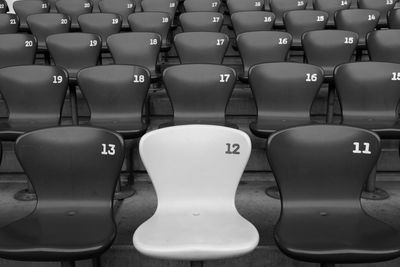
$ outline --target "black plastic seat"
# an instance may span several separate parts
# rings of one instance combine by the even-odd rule
[[[37,44],[35,37],[33,35],[22,33],[16,33],[12,34],[0,34],[0,68],[11,66],[24,65],[33,64],[35,61],[36,50]]]
[[[147,69],[138,66],[120,65],[105,65],[87,68],[82,70],[78,73],[78,83],[87,102],[89,107],[91,116],[89,122],[83,121],[79,124],[86,124],[111,129],[116,131],[126,139],[133,139],[141,136],[147,131],[147,125],[143,120],[142,111],[149,87],[150,83],[150,75]]]
[[[286,30],[286,31],[292,35],[292,49],[302,49],[302,37],[303,33],[310,31],[318,30],[322,30],[324,29],[328,19],[328,13],[323,11],[313,10],[295,10],[293,11],[289,11],[284,13],[284,17],[283,18]]]
[[[398,52],[400,45],[400,29],[392,29],[390,30],[384,30],[374,31],[369,34],[367,38],[367,43],[369,54],[371,61],[376,61],[396,63],[400,63],[400,56]]]
[[[9,10],[8,5],[6,0],[0,0],[0,14],[7,13]]]
[[[247,81],[249,68],[257,64],[275,62],[282,62],[287,60],[289,50],[291,46],[292,38],[290,34],[286,32],[268,31],[259,31],[257,32],[246,32],[237,36],[237,44],[243,64],[243,73],[239,75],[239,79],[245,82]]]
[[[187,124],[206,124],[227,126],[237,128],[237,125],[227,122],[225,116],[225,111],[232,93],[236,80],[236,74],[233,68],[220,65],[208,64],[187,64],[168,67],[163,74],[163,80],[174,111],[174,117],[172,121],[159,126],[162,127]]]
[[[172,25],[174,25],[174,20],[178,5],[178,1],[176,0],[142,0],[141,5],[143,11],[146,12],[161,12],[168,13],[170,18],[172,21]]]
[[[275,15],[276,16],[275,23],[275,27],[279,28],[283,28],[284,26],[283,16],[285,12],[295,10],[301,10],[306,8],[307,6],[308,0],[300,0],[302,1],[294,0],[270,0],[270,6],[271,10]]]
[[[83,14],[78,17],[78,22],[80,26],[82,32],[96,34],[100,36],[102,41],[102,48],[103,50],[107,49],[107,43],[106,41],[109,36],[120,32],[122,23],[121,17],[117,14],[107,13],[92,13],[88,14]]]
[[[182,13],[179,17],[183,32],[220,32],[223,24],[224,18],[222,14],[217,12],[189,12],[185,13]]]
[[[32,130],[60,125],[61,113],[68,84],[68,75],[64,70],[56,66],[34,65],[25,65],[23,66],[17,66],[0,69],[0,91],[6,103],[9,115],[6,121],[0,121],[0,140],[13,141],[22,134]]]
[[[218,12],[220,8],[221,4],[221,0],[204,0],[200,1],[196,0],[185,0],[183,3],[184,8],[186,12]]]
[[[38,51],[47,51],[47,46],[46,41],[47,37],[53,34],[66,33],[70,31],[71,23],[69,16],[59,13],[46,13],[42,14],[37,14],[31,15],[27,17],[27,22],[32,33],[36,38],[38,42]]]
[[[278,222],[274,230],[275,242],[283,253],[292,258],[303,261],[321,263],[321,266],[332,266],[336,263],[363,263],[384,261],[398,257],[400,253],[400,233],[389,225],[370,216],[363,210],[360,201],[360,197],[363,186],[377,161],[380,154],[380,138],[375,134],[366,130],[346,126],[328,125],[312,125],[283,130],[272,135],[268,141],[267,149],[268,159],[280,190],[282,211]]]
[[[380,27],[387,27],[387,16],[388,12],[394,8],[398,0],[358,0],[358,8],[363,9],[371,9],[379,11],[380,15],[378,23],[379,28]]]
[[[91,0],[58,0],[56,3],[56,7],[58,12],[69,16],[71,20],[71,29],[74,30],[79,30],[79,28],[78,17],[83,14],[92,13],[93,7]]]
[[[26,20],[29,15],[41,13],[48,13],[49,11],[49,6],[46,1],[42,0],[30,1],[18,0],[20,1],[15,1],[13,4],[13,8],[20,21],[20,29],[24,31],[28,31],[28,25]]]
[[[319,31],[314,31],[308,32],[303,35],[302,42],[305,53],[307,63],[319,66],[324,70],[324,75],[327,80],[332,80],[334,68],[338,65],[345,63],[350,62],[358,43],[358,35],[355,33],[350,31],[334,30],[321,30]]]
[[[99,7],[101,12],[104,13],[112,13],[117,14],[121,17],[122,21],[122,29],[128,29],[129,27],[128,20],[128,16],[134,12],[135,10],[135,1],[133,0],[101,0],[99,3]]]
[[[169,36],[170,29],[172,21],[167,13],[163,12],[140,12],[132,14],[128,17],[128,21],[132,32],[151,32],[158,33],[161,37],[162,41],[161,48],[162,51],[168,51],[171,47]]]
[[[118,179],[123,160],[124,146],[122,138],[114,132],[103,129],[88,127],[65,126],[39,130],[25,134],[18,139],[16,145],[16,154],[23,168],[33,185],[38,196],[38,202],[34,211],[25,217],[0,228],[0,257],[17,260],[28,261],[60,261],[68,264],[62,266],[75,266],[74,261],[84,259],[98,257],[109,248],[115,239],[117,230],[113,212],[113,192]]]
[[[237,12],[231,15],[231,19],[233,28],[235,32],[236,36],[244,32],[255,31],[268,31],[272,30],[274,23],[275,19],[275,15],[271,12],[265,11],[248,11],[244,12]]]
[[[227,6],[230,14],[232,15],[233,13],[247,11],[262,11],[264,7],[264,0],[227,0]]]
[[[15,33],[17,33],[19,29],[19,19],[17,15],[15,14],[4,14],[0,13],[0,34]]]
[[[400,29],[400,9],[394,9],[388,12],[388,16],[387,21],[388,19],[388,24],[389,28],[394,29]]]
[[[358,47],[362,48],[362,49],[366,48],[366,37],[368,33],[374,31],[377,27],[380,15],[379,11],[367,9],[347,9],[336,12],[335,18],[335,22],[337,29],[341,30],[352,31],[357,33],[359,38],[358,43]]]
[[[175,34],[174,43],[178,56],[180,60],[181,64],[194,64],[198,63],[209,64],[222,64],[225,54],[228,48],[229,42],[229,38],[226,34],[217,32],[184,32],[184,33]]]
[[[152,81],[157,81],[160,77],[156,67],[158,55],[160,50],[161,42],[161,36],[155,33],[137,32],[129,32],[127,33],[121,33],[112,35],[107,39],[107,43],[115,64],[138,65],[147,68],[150,72]]]
[[[249,81],[256,104],[258,113],[257,120],[251,123],[249,127],[252,133],[257,136],[263,138],[268,138],[268,136],[278,130],[298,125],[303,125],[316,123],[310,118],[310,112],[313,102],[319,91],[323,81],[323,70],[317,66],[298,63],[285,62],[281,63],[269,63],[256,65],[249,69]]]
[[[357,62],[340,65],[336,68],[334,77],[337,90],[342,108],[342,124],[355,126],[372,130],[378,134],[381,138],[390,139],[400,139],[400,127],[397,109],[400,98],[400,75],[396,74],[400,72],[400,64],[381,62]]]
[[[343,9],[347,9],[351,8],[352,0],[345,0],[347,1],[339,0],[314,0],[313,2],[313,6],[315,10],[319,10],[327,12],[329,16],[326,27],[332,28],[335,24],[334,17],[336,12]]]

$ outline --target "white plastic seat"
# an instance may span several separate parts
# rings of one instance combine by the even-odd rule
[[[235,206],[235,195],[239,181],[249,158],[251,150],[251,141],[247,134],[239,130],[221,126],[201,125],[185,125],[164,128],[150,132],[143,136],[139,145],[139,149],[142,160],[149,174],[157,194],[158,206],[155,214],[137,229],[133,237],[133,243],[138,251],[148,256],[164,259],[199,261],[218,259],[239,256],[252,251],[258,245],[259,237],[258,232],[254,226],[240,215]]]

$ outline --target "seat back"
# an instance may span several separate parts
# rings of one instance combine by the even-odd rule
[[[146,12],[161,12],[168,13],[170,18],[173,20],[174,19],[178,4],[178,0],[142,0],[141,5],[143,11]]]
[[[251,141],[247,134],[239,130],[219,126],[201,125],[187,125],[164,128],[148,133],[141,138],[139,146],[140,155],[157,193],[158,205],[157,212],[161,212],[165,209],[172,209],[189,205],[191,210],[218,209],[222,207],[235,210],[235,195],[239,181],[249,158],[251,150]]]
[[[336,11],[335,20],[336,28],[340,30],[352,31],[357,33],[359,37],[359,41],[358,45],[362,46],[365,45],[366,35],[371,32],[377,27],[380,15],[379,11],[374,10],[370,9],[347,9],[343,10]]]
[[[38,199],[37,209],[49,207],[55,209],[60,206],[64,211],[68,206],[77,207],[91,206],[95,208],[107,208],[110,217],[114,192],[124,158],[124,148],[123,139],[117,134],[108,130],[89,127],[65,126],[38,130],[27,133],[17,139],[16,144],[16,155],[34,188]]]
[[[35,59],[37,44],[35,37],[33,35],[20,33],[13,34],[0,34],[0,68],[9,66],[26,65],[34,63]]]
[[[248,11],[244,12],[238,12],[231,15],[232,26],[233,26],[236,36],[240,34],[245,32],[256,31],[268,31],[272,30],[274,23],[275,19],[275,15],[271,12],[263,11]]]
[[[302,36],[305,32],[317,30],[323,30],[327,22],[328,17],[328,13],[323,11],[313,10],[292,10],[294,11],[289,11],[285,13],[283,18],[285,26],[287,32],[291,34],[293,39],[292,41],[292,45],[301,46],[301,40]]]
[[[175,47],[180,60],[182,64],[192,64],[196,63],[213,64],[222,64],[223,59],[226,51],[227,51],[229,43],[229,38],[226,34],[217,32],[183,32],[185,33],[176,34],[174,40]]]
[[[249,82],[256,102],[258,113],[258,121],[267,121],[273,119],[310,119],[310,114],[311,106],[318,93],[323,80],[323,72],[321,68],[313,65],[287,62],[281,63],[268,63],[256,65],[251,68],[249,72]]]
[[[78,22],[80,26],[82,32],[96,34],[100,36],[102,41],[102,47],[104,48],[108,47],[106,41],[109,36],[120,32],[122,23],[121,17],[117,14],[107,13],[91,13],[89,14],[83,14],[78,17]]]
[[[95,126],[97,121],[117,120],[127,120],[140,122],[142,118],[142,111],[149,87],[150,83],[150,75],[147,69],[138,66],[120,65],[104,65],[87,68],[82,70],[78,73],[78,83],[89,106],[91,117],[91,123]]]
[[[19,29],[19,19],[17,15],[15,14],[6,14],[0,13],[0,34],[6,34],[13,33],[17,33]]]
[[[358,0],[358,8],[363,9],[372,9],[377,11],[380,13],[379,24],[386,26],[387,22],[387,16],[388,12],[394,8],[398,0]]]
[[[97,34],[81,33],[64,33],[62,34],[55,34],[48,37],[46,42],[51,56],[54,60],[55,64],[64,68],[69,72],[70,79],[75,79],[78,71],[84,68],[94,66],[97,64],[101,49],[101,39]]]
[[[123,21],[122,24],[124,28],[128,27],[128,16],[134,12],[135,10],[135,1],[133,0],[101,0],[99,3],[99,7],[101,12],[104,13],[110,13],[117,14],[121,17]]]
[[[60,121],[62,108],[68,85],[68,75],[64,70],[56,66],[34,65],[26,65],[24,66],[15,66],[0,69],[0,91],[5,100],[8,110],[10,123],[28,121],[41,123],[42,122],[54,126],[58,125]]]
[[[389,28],[394,29],[400,29],[400,9],[394,9],[388,12],[388,24]]]
[[[174,112],[174,119],[176,122],[183,121],[193,121],[193,123],[205,121],[209,122],[216,121],[225,121],[225,111],[229,100],[233,90],[236,79],[236,73],[232,68],[220,65],[202,64],[179,65],[170,67],[165,70],[163,74],[163,80],[168,94],[171,101]]]
[[[186,12],[218,12],[220,8],[221,4],[221,0],[204,0],[200,1],[196,0],[185,0],[183,3],[184,8]]]
[[[400,63],[400,56],[398,52],[398,48],[400,47],[400,29],[394,29],[390,30],[384,30],[374,31],[369,34],[367,38],[367,43],[369,54],[371,61],[380,61],[385,62]]]
[[[318,31],[314,31],[303,33],[302,42],[306,57],[307,63],[319,66],[323,68],[326,77],[332,77],[335,66],[345,63],[350,61],[357,46],[358,40],[358,35],[355,33],[350,31],[332,30],[322,30]]]
[[[244,71],[244,76],[248,76],[248,71],[251,66],[262,63],[279,62],[286,61],[290,47],[292,42],[292,38],[290,34],[286,32],[270,31],[266,31],[264,32],[260,31],[258,32],[246,32],[241,34],[237,36],[237,43],[241,58],[243,63]]]
[[[0,14],[3,14],[8,12],[9,10],[8,5],[6,0],[0,0]]]
[[[172,21],[170,18],[168,13],[162,12],[141,12],[132,14],[128,17],[128,21],[132,32],[151,32],[156,33],[160,35],[162,40],[162,47],[166,47],[169,46],[168,35],[169,35],[169,31]]]
[[[270,136],[267,145],[268,160],[270,164],[280,191],[282,210],[286,214],[310,208],[314,209],[319,206],[324,208],[331,207],[360,208],[360,198],[363,187],[380,154],[380,139],[376,134],[367,130],[345,126],[333,125],[313,125],[290,128],[280,131]]]
[[[235,12],[252,11],[262,11],[264,7],[264,0],[227,0],[227,6],[229,10],[230,14],[237,13]]]
[[[224,18],[222,14],[218,12],[186,12],[188,13],[182,13],[179,17],[181,24],[183,32],[219,32],[222,27]]]
[[[27,17],[27,22],[32,33],[36,38],[38,42],[38,49],[46,49],[47,47],[46,41],[47,37],[53,34],[66,33],[70,31],[71,25],[71,21],[68,15],[58,13],[46,13],[42,14],[34,14]]]
[[[42,0],[30,1],[18,0],[20,1],[15,1],[13,4],[13,8],[20,21],[20,28],[24,30],[28,30],[28,25],[26,20],[29,15],[41,13],[48,13],[50,8],[46,1]]]
[[[155,33],[139,32],[130,32],[126,33],[121,33],[112,35],[107,39],[107,43],[115,63],[116,64],[120,64],[137,65],[145,67],[152,73],[155,72],[158,55],[160,50],[161,40],[161,36]]]
[[[92,13],[93,7],[91,0],[58,0],[56,3],[56,7],[58,12],[69,16],[71,20],[71,27],[74,29],[79,29],[78,18],[79,16],[83,14]]]
[[[339,0],[314,0],[313,2],[313,6],[315,10],[319,10],[327,12],[329,14],[329,18],[327,24],[329,26],[333,26],[335,22],[334,21],[335,12],[343,9],[347,9],[351,8],[352,0],[345,0],[347,1]]]
[[[271,10],[276,16],[275,25],[281,27],[279,26],[283,26],[283,16],[285,12],[295,10],[301,10],[306,8],[308,3],[308,0],[300,0],[302,1],[294,0],[270,0],[270,6]]]
[[[398,118],[398,105],[400,98],[400,64],[380,62],[359,62],[344,64],[337,67],[334,74],[336,87],[342,108],[343,123],[358,121],[370,123],[372,128],[374,124],[381,122],[396,122]]]

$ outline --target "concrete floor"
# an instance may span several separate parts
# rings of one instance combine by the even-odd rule
[[[273,185],[272,176],[267,173],[247,173],[243,177],[238,189],[236,200],[237,208],[242,215],[255,225],[260,234],[260,240],[259,247],[251,254],[235,259],[205,262],[207,267],[222,266],[318,266],[311,264],[292,260],[282,254],[275,245],[272,236],[274,225],[278,218],[280,210],[280,202],[265,195],[264,191],[267,186]],[[132,197],[115,204],[118,229],[118,235],[113,246],[102,258],[103,266],[168,266],[172,267],[179,266],[189,266],[187,262],[167,261],[154,260],[140,254],[132,247],[132,236],[136,228],[154,213],[156,206],[156,196],[152,185],[145,174],[140,174],[135,184],[136,194]],[[379,187],[386,189],[390,194],[390,198],[382,201],[362,201],[365,210],[371,215],[391,225],[400,231],[400,181],[396,179],[380,179]],[[35,202],[22,202],[14,200],[13,194],[24,187],[26,183],[14,182],[8,177],[0,182],[0,225],[4,225],[28,214],[35,206]],[[0,267],[7,266],[13,267],[26,266],[58,266],[58,263],[34,263],[0,260]],[[400,259],[395,261],[370,265],[356,265],[359,266],[400,266]],[[80,261],[78,266],[90,266],[90,261]]]

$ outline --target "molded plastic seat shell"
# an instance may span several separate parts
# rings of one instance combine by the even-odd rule
[[[382,27],[386,27],[387,25],[387,16],[388,12],[394,8],[398,0],[389,1],[383,0],[358,0],[358,8],[363,9],[371,9],[376,10],[380,13],[380,17],[378,23],[378,25]]]
[[[19,29],[19,19],[17,15],[15,14],[4,14],[0,13],[0,34],[4,34],[17,33]]]
[[[378,159],[380,152],[380,141],[377,135],[367,130],[344,126],[332,125],[314,125],[293,128],[280,131],[272,135],[268,141],[267,147],[268,159],[279,187],[281,198],[281,215],[274,231],[275,241],[283,253],[297,260],[322,263],[350,263],[377,262],[397,258],[400,254],[400,237],[399,232],[390,226],[368,215],[363,209],[360,202],[360,198],[363,187]]]
[[[0,68],[11,66],[26,65],[33,64],[35,60],[37,43],[36,39],[33,35],[22,33],[17,33],[13,34],[0,34]]]
[[[26,20],[29,15],[41,13],[48,13],[49,11],[49,6],[46,1],[42,0],[29,1],[19,0],[20,1],[15,1],[13,4],[13,8],[20,21],[20,29],[25,31],[28,30],[28,25]]]
[[[275,27],[282,28],[284,27],[284,23],[283,18],[285,12],[295,10],[301,10],[306,8],[308,3],[308,0],[299,1],[295,0],[270,0],[270,6],[271,10],[275,15],[276,16],[275,23]]]
[[[376,61],[396,63],[400,63],[400,56],[398,52],[400,45],[400,29],[393,29],[389,30],[384,30],[374,31],[368,34],[367,41],[368,50],[371,61]]]
[[[222,14],[217,12],[189,12],[185,13],[182,13],[179,17],[181,24],[183,32],[220,32],[223,24],[224,18]]]
[[[195,260],[212,260],[243,255],[253,250],[258,245],[259,237],[257,229],[237,212],[234,199],[236,190],[240,179],[250,155],[251,147],[250,138],[242,131],[225,127],[205,125],[187,125],[183,126],[171,127],[153,131],[142,137],[139,146],[140,155],[156,189],[158,202],[158,206],[154,215],[135,230],[133,238],[133,244],[139,252],[149,256],[164,259]],[[229,151],[226,143],[235,144],[234,152]]]
[[[240,34],[245,32],[256,31],[268,31],[272,30],[274,23],[275,19],[275,15],[271,12],[263,11],[247,11],[245,12],[238,12],[231,15],[231,19],[233,28],[235,32],[236,36]]]

